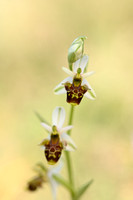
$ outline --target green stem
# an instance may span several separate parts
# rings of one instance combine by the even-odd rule
[[[68,189],[66,190],[68,190],[72,193],[74,194],[73,188],[72,188],[68,182],[69,181],[67,181],[64,179],[62,179],[64,178],[58,175],[53,175],[53,177],[57,182],[61,184],[66,188]]]
[[[70,185],[73,189],[74,191],[74,180],[72,168],[72,164],[70,154],[68,151],[65,151],[66,158],[67,168],[68,173],[69,183]],[[73,120],[74,108],[75,107],[71,105],[71,107],[69,119],[68,125],[71,125]],[[75,193],[71,192],[71,199],[73,200],[74,198],[74,194]],[[69,130],[68,133],[68,135],[71,135],[71,130]]]
[[[71,106],[70,115],[68,125],[72,125],[73,119],[74,110],[74,106],[72,104]],[[67,132],[69,136],[71,133],[71,129]]]

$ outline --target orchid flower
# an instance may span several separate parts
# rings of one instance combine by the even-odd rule
[[[48,182],[50,183],[51,188],[52,192],[53,200],[56,200],[56,195],[57,187],[59,183],[55,180],[54,176],[59,176],[59,174],[63,166],[63,162],[61,161],[60,160],[59,164],[53,167],[54,166],[51,166],[48,168],[43,165],[45,164],[39,163],[34,167],[37,167],[33,170],[38,174],[30,180],[27,184],[27,190],[31,191],[32,192],[38,190],[38,189],[44,187],[42,186]]]
[[[69,76],[56,86],[54,90],[55,94],[60,94],[67,93],[67,102],[72,104],[73,105],[78,105],[84,96],[92,100],[94,100],[96,96],[95,92],[94,91],[88,82],[85,78],[93,74],[94,73],[93,71],[85,73],[84,73],[88,63],[88,57],[89,56],[85,55],[83,57],[76,61],[73,65],[73,71],[69,70],[69,69],[64,67],[62,68]]]
[[[42,125],[48,132],[48,137],[41,142],[40,144],[44,150],[45,156],[49,164],[52,165],[56,163],[59,159],[62,153],[62,150],[71,151],[76,149],[75,143],[73,141],[70,137],[66,132],[72,128],[74,126],[70,125],[64,128],[63,126],[65,119],[65,111],[63,107],[56,107],[53,112],[52,117],[52,126],[50,126],[47,124],[43,122]]]

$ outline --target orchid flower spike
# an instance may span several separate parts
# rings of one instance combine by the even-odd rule
[[[76,149],[76,145],[75,144],[68,134],[66,132],[72,128],[74,126],[70,125],[68,126],[63,128],[63,126],[65,119],[65,111],[63,107],[56,107],[53,112],[52,117],[52,126],[50,126],[47,124],[43,122],[42,125],[48,132],[49,136],[40,143],[44,151],[45,155],[45,156],[47,160],[50,165],[54,165],[59,159],[62,153],[62,150],[71,151]]]
[[[96,96],[95,92],[94,91],[88,82],[85,78],[93,74],[94,73],[93,71],[85,73],[84,73],[88,64],[88,57],[89,56],[85,55],[83,57],[76,61],[73,65],[73,71],[69,70],[69,69],[64,67],[62,68],[69,76],[60,83],[54,88],[54,93],[58,95],[59,94],[67,93],[67,102],[73,105],[78,105],[81,101],[83,97],[84,96],[88,98],[89,99],[94,100]]]

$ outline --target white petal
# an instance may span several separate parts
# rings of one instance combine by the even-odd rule
[[[51,187],[52,192],[53,200],[56,200],[57,188],[58,184],[53,178],[51,172],[48,172],[48,175],[47,173]]]
[[[75,148],[74,148],[68,144],[65,148],[64,150],[67,151],[75,151]]]
[[[74,125],[70,125],[66,127],[65,127],[60,130],[60,134],[64,132],[66,132],[74,127],[72,126]]]
[[[52,176],[55,174],[56,175],[57,173],[58,175],[61,169],[62,169],[63,163],[62,164],[61,160],[57,166],[51,167],[51,169],[49,169],[48,174],[47,173],[49,180],[49,181],[51,185],[52,192],[53,200],[56,200],[56,195],[58,183],[56,182]]]
[[[55,164],[53,168],[53,165],[50,170],[50,172],[53,176],[53,174],[58,174],[61,170],[63,166],[63,164],[62,160],[59,160],[58,164],[56,166]]]
[[[46,123],[42,122],[41,124],[50,134],[52,131],[52,130],[51,126],[47,125]]]
[[[53,112],[52,117],[52,124],[56,126],[58,126],[56,127],[60,130],[62,128],[65,118],[65,111],[63,107],[56,107]]]
[[[46,147],[43,145],[41,145],[39,144],[42,150],[44,151]]]
[[[91,86],[88,82],[87,80],[83,79],[82,84],[82,85],[86,84],[87,85],[89,89],[85,94],[84,96],[85,96],[90,99],[95,99],[96,95],[95,91],[93,90]],[[88,95],[88,93],[89,93],[89,94]]]
[[[58,199],[56,198],[57,194],[57,188],[58,184],[54,182],[52,183],[51,184],[52,193],[53,199],[54,200]]]
[[[74,74],[72,71],[67,68],[63,67],[62,66],[62,70],[68,74],[69,76],[73,76]]]
[[[76,61],[73,65],[73,69],[74,73],[77,73],[77,70],[80,66],[80,59]]]
[[[84,56],[75,62],[73,66],[73,70],[76,74],[77,73],[77,69],[80,68],[81,68],[82,71],[81,74],[84,73],[85,67],[87,66],[89,57],[86,55],[84,55]]]
[[[65,93],[66,91],[61,89],[65,88],[64,87],[64,85],[63,84],[67,82],[73,83],[71,82],[73,81],[72,77],[68,77],[65,79],[54,88],[54,92],[55,94],[59,94],[60,89],[61,90]],[[62,92],[61,91],[61,93],[62,93]]]
[[[81,76],[84,78],[85,78],[95,73],[96,72],[92,71],[90,72],[85,73]]]
[[[66,146],[65,150],[69,150],[71,146],[71,150],[75,150],[77,148],[75,144],[69,135],[65,133],[62,133],[61,135],[61,139],[62,141],[66,141],[67,142],[67,146]]]
[[[92,96],[88,91],[83,95],[87,98],[93,100],[95,100],[94,96],[93,98]]]

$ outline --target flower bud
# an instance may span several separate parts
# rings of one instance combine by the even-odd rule
[[[70,70],[72,70],[72,66],[71,68],[72,63],[73,63],[82,57],[84,49],[84,41],[86,38],[86,36],[80,36],[74,40],[68,50],[68,58],[69,66]]]

